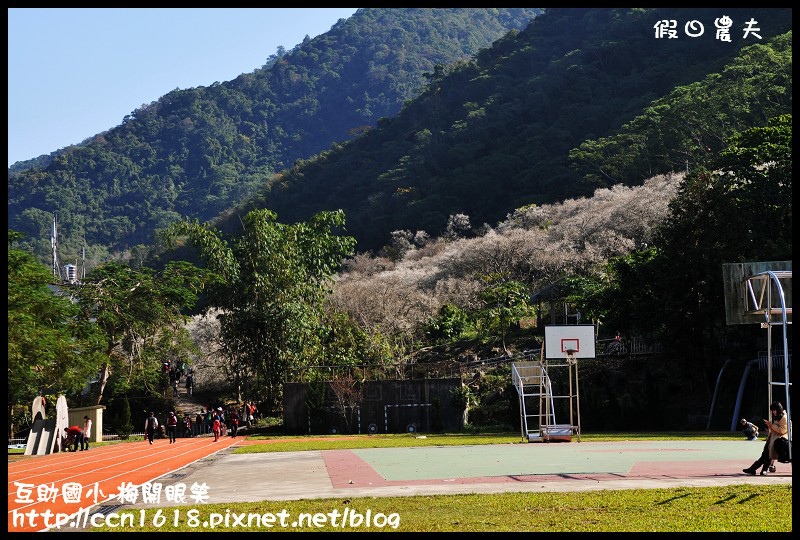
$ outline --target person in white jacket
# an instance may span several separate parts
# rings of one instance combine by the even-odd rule
[[[157,428],[158,430],[159,425],[158,421],[155,416],[155,412],[150,412],[150,416],[146,419],[144,428],[146,436],[146,441],[147,439],[152,446],[155,435]]]
[[[89,450],[89,444],[91,433],[92,421],[88,415],[84,416],[83,433],[83,437],[81,446],[81,450]]]

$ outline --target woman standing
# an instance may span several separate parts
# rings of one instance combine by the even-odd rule
[[[81,446],[81,450],[89,450],[89,444],[91,433],[92,421],[87,414],[84,418],[83,434],[83,438]]]

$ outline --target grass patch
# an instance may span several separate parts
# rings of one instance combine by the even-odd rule
[[[141,510],[124,510],[120,514],[134,514],[137,532],[195,532],[205,530],[228,532],[297,530],[316,531],[484,532],[792,532],[792,485],[744,485],[722,487],[619,490],[561,493],[516,493],[337,499],[326,499],[202,505],[198,507],[176,507],[146,510],[146,521],[152,521],[156,511],[169,518],[161,527],[138,527]],[[339,521],[346,507],[349,514],[361,516],[361,527],[335,527],[330,522],[332,513],[339,512]],[[286,511],[286,524],[302,520],[302,526],[281,528],[279,520],[270,528],[259,522],[265,514],[278,514]],[[202,526],[216,513],[221,522],[212,528]],[[318,527],[301,514],[318,515]],[[195,522],[188,521],[190,511],[196,511]],[[233,513],[244,516],[241,522],[235,523]],[[92,530],[128,532],[123,528]],[[369,526],[364,525],[367,515],[371,517]],[[171,522],[177,514],[178,527]]]

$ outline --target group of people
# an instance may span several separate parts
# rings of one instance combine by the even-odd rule
[[[229,431],[232,437],[237,437],[240,424],[246,420],[248,424],[253,421],[256,410],[255,404],[247,402],[240,412],[236,407],[230,407],[225,409],[221,406],[214,407],[209,405],[206,412],[201,411],[197,413],[193,423],[189,413],[185,413],[182,419],[172,410],[168,413],[163,432],[170,439],[170,444],[175,443],[179,435],[183,437],[190,437],[207,433],[213,434],[215,443]],[[144,424],[145,440],[152,444],[161,428],[154,412],[150,413]]]
[[[77,425],[70,426],[64,428],[65,434],[62,440],[62,450],[70,449],[70,451],[76,451],[79,449],[82,451],[89,450],[89,444],[91,436],[92,421],[88,415],[84,417],[84,422],[82,427]]]
[[[194,385],[194,377],[193,368],[187,368],[185,361],[176,361],[172,363],[166,361],[162,363],[162,368],[163,376],[169,379],[169,383],[173,390],[175,396],[178,396],[178,387],[182,379],[186,374],[185,384],[187,395],[192,397]]]
[[[789,443],[788,438],[789,426],[786,412],[779,401],[774,401],[770,406],[771,419],[762,419],[768,434],[760,457],[750,467],[743,469],[744,473],[751,475],[759,474],[763,476],[776,471],[775,461],[787,462],[789,458],[787,454]],[[742,418],[741,422],[742,430],[747,438],[751,440],[757,440],[759,433],[758,427]],[[761,471],[757,472],[760,465]]]
[[[204,431],[212,433],[214,437],[214,442],[219,441],[220,437],[224,435],[226,428],[224,413],[222,407],[212,408],[210,405],[205,413],[201,410],[196,417],[197,426],[203,426]]]
[[[222,407],[218,407],[212,410],[210,407],[207,415],[207,419],[210,415],[210,430],[214,437],[214,442],[216,442],[230,429],[232,437],[236,437],[238,432],[239,418],[235,410],[224,411]]]
[[[258,410],[253,402],[245,402],[240,408],[234,406],[222,407],[220,403],[215,405],[209,402],[206,413],[203,413],[202,409],[198,415],[199,420],[204,414],[206,432],[210,432],[214,414],[219,416],[222,424],[223,432],[230,430],[231,432],[238,431],[238,427],[242,425],[251,426],[255,421],[255,416]]]
[[[165,433],[169,438],[170,444],[175,443],[179,433],[181,437],[190,437],[194,436],[192,429],[192,421],[188,413],[185,413],[183,418],[179,419],[178,415],[173,411],[169,411],[164,425]],[[160,425],[155,413],[151,411],[145,422],[144,429],[146,439],[151,445],[160,429]]]

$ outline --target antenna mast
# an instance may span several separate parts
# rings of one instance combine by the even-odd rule
[[[52,263],[53,275],[60,280],[62,279],[60,265],[58,258],[57,249],[57,219],[54,213],[53,222],[51,232],[51,241],[52,259]]]
[[[82,260],[80,276],[80,280],[84,282],[86,275],[86,258],[85,251],[86,253],[85,238],[84,240],[84,244],[82,247]]]

